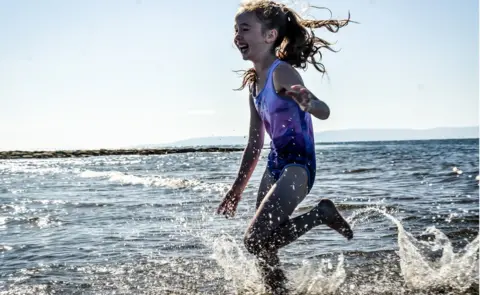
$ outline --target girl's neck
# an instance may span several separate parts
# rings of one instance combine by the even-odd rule
[[[257,77],[264,77],[267,73],[268,70],[274,61],[277,59],[276,56],[272,55],[269,55],[265,57],[258,61],[254,62],[254,68],[257,75]]]

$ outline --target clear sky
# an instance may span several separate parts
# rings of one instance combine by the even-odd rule
[[[246,90],[241,92],[232,90],[240,85],[241,80],[233,70],[244,69],[250,66],[233,46],[233,23],[239,0],[174,1],[142,0],[58,0],[0,1],[0,149],[121,147],[130,145],[164,143],[186,138],[217,135],[243,135],[247,133],[249,116]],[[315,121],[315,131],[354,128],[420,128],[479,125],[478,0],[421,0],[311,0],[309,4],[331,8],[334,17],[345,18],[350,10],[352,19],[361,23],[348,25],[338,35],[317,29],[316,34],[336,43],[339,53],[325,53],[323,58],[330,75],[322,77],[313,67],[302,73],[307,86],[330,105],[332,113],[328,121]],[[329,18],[329,12],[312,9],[311,14],[318,18]],[[305,6],[305,2],[292,6],[298,9]]]

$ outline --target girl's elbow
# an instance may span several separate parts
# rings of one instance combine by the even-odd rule
[[[324,115],[323,120],[327,120],[330,116],[330,110],[327,106],[327,108],[324,112]]]
[[[321,120],[327,120],[330,116],[330,109],[327,107],[323,109],[320,109],[317,113],[316,117]]]
[[[325,120],[329,118],[330,116],[330,109],[328,105],[321,101],[317,100],[313,102],[313,109],[311,112],[315,117],[321,120]]]

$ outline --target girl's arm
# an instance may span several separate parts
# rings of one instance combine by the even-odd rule
[[[305,87],[302,79],[299,73],[291,66],[287,64],[280,64],[275,70],[273,74],[273,78],[275,89],[279,94],[283,92],[287,95],[291,97],[304,109],[320,120],[326,120],[330,115],[330,110],[327,104],[319,99]]]
[[[256,166],[261,152],[264,144],[264,127],[261,119],[258,114],[254,104],[253,97],[249,94],[250,122],[249,130],[248,141],[247,145],[244,151],[237,177],[231,189],[235,191],[239,194],[241,194],[245,188]]]

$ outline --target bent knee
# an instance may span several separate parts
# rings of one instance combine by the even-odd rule
[[[265,242],[261,237],[260,235],[254,232],[247,232],[244,237],[244,240],[243,240],[245,247],[249,253],[254,255],[257,256],[264,250],[265,246]]]

